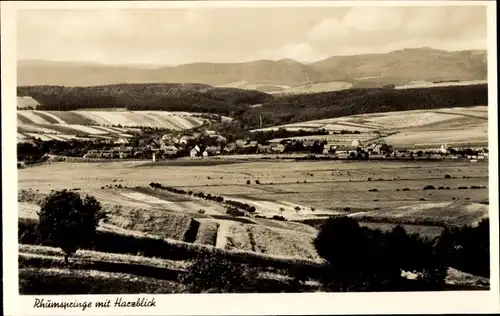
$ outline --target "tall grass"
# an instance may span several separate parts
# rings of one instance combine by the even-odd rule
[[[103,252],[113,253],[130,254],[135,255],[139,253],[147,257],[151,257],[174,260],[190,260],[195,258],[202,254],[214,254],[223,255],[229,260],[236,263],[244,263],[262,267],[269,267],[273,269],[296,269],[298,268],[307,269],[314,273],[323,266],[321,261],[311,260],[293,257],[269,255],[248,251],[234,250],[230,251],[196,243],[189,243],[171,239],[165,239],[144,233],[125,230],[111,225],[102,225],[97,230],[97,236],[92,250]],[[20,219],[18,235],[19,239],[19,243],[40,245],[53,246],[50,242],[39,238],[36,232],[37,220],[31,219]]]
[[[124,273],[112,273],[93,270],[84,270],[49,268],[21,268],[19,271],[19,293],[29,295],[50,295],[59,294],[63,295],[82,294],[137,294],[142,293],[159,294],[186,293],[186,286],[176,282],[146,277],[142,277]]]
[[[217,236],[219,227],[220,226],[217,222],[209,221],[201,221],[200,220],[199,225],[198,233],[196,237],[195,243],[204,244],[214,246],[216,245]]]

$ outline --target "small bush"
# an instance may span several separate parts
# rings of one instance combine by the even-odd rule
[[[378,189],[374,188],[372,189],[370,189],[369,192],[378,192]]]
[[[272,219],[282,221],[286,221],[286,219],[282,216],[274,215],[272,218]]]
[[[409,191],[410,189],[409,188],[405,188],[401,191]]]
[[[226,212],[227,215],[236,216],[244,216],[245,214],[244,212],[232,207],[231,207],[227,209]]]
[[[194,292],[203,293],[211,292],[214,293],[230,293],[241,292],[252,283],[253,278],[257,272],[246,265],[229,261],[224,256],[215,254],[204,254],[197,257],[187,270],[187,273],[181,277],[179,281],[183,284],[191,285]]]
[[[260,184],[260,181],[259,180],[255,180],[256,185],[257,184]]]
[[[446,174],[445,177],[445,179],[451,179],[451,176],[448,174]]]
[[[465,190],[469,188],[465,186],[461,186],[457,188],[460,190]]]
[[[252,181],[248,180],[246,182],[247,185],[251,184],[251,182]]]
[[[436,188],[435,187],[431,185],[428,185],[424,187],[423,190],[435,190]]]

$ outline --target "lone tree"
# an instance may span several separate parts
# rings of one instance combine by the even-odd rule
[[[297,206],[294,208],[297,214],[298,214],[300,210],[301,210],[299,206]]]
[[[282,215],[285,210],[283,207],[280,207],[279,210],[280,214]]]
[[[78,193],[65,190],[60,191],[55,191],[44,200],[38,213],[39,217],[38,231],[41,237],[55,246],[61,248],[64,252],[65,263],[69,264],[68,257],[76,252],[77,249],[91,245],[95,239],[96,229],[100,220],[106,217],[106,213],[102,211],[100,203],[92,196],[86,196],[83,200]]]

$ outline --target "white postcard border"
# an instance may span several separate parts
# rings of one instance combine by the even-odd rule
[[[498,154],[497,93],[496,1],[334,1],[250,1],[155,2],[151,1],[114,1],[86,2],[59,1],[55,2],[2,2],[1,18],[2,104],[2,185],[4,273],[4,315],[79,315],[84,314],[100,315],[152,315],[156,314],[169,315],[266,315],[334,314],[423,313],[486,313],[500,310],[499,266],[498,255],[499,244],[498,201],[498,172],[497,168]],[[103,310],[92,308],[83,312],[79,309],[33,309],[34,296],[18,296],[17,199],[16,139],[11,136],[16,134],[16,84],[16,11],[20,9],[56,9],[175,8],[198,7],[278,7],[331,6],[382,6],[406,6],[483,5],[488,7],[488,53],[490,177],[489,181],[491,231],[491,291],[380,293],[344,293],[272,294],[222,294],[118,295],[75,295],[35,296],[44,299],[72,301],[76,300],[94,302],[108,298],[113,299],[120,297],[131,299],[142,297],[154,297],[157,302],[157,308],[107,308]]]

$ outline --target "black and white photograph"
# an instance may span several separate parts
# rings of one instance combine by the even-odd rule
[[[338,5],[284,1],[275,6],[253,2],[170,2],[154,8],[149,1],[139,1],[143,6],[104,1],[70,7],[71,1],[58,7],[54,4],[12,3],[11,33],[2,22],[2,62],[14,73],[2,82],[2,145],[16,161],[3,159],[3,195],[10,195],[11,205],[3,204],[4,236],[7,232],[13,255],[3,257],[14,265],[10,294],[26,299],[30,313],[81,311],[90,313],[107,308],[156,308],[164,294],[246,294],[407,293],[491,293],[498,290],[498,195],[497,170],[496,93],[496,49],[490,52],[494,5],[483,2],[405,2],[351,1]],[[85,297],[99,300],[87,304]]]

